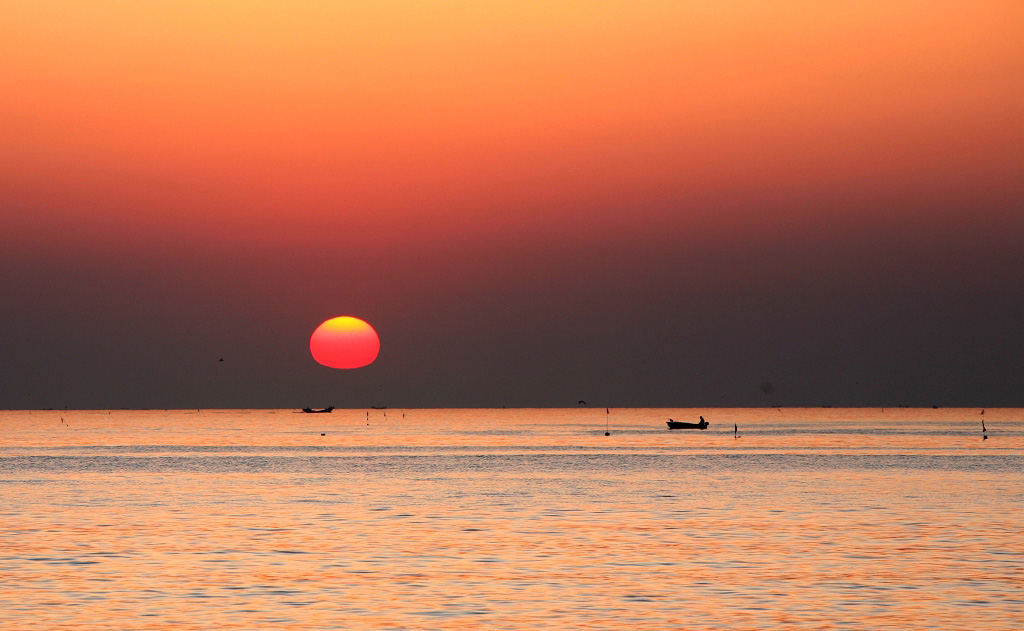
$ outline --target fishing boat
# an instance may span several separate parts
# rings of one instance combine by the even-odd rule
[[[675,421],[669,417],[667,424],[669,429],[696,429],[705,430],[710,424],[701,417],[699,422],[697,423]]]
[[[334,406],[330,406],[322,409],[315,409],[307,407],[302,408],[302,412],[307,413],[328,413],[333,412]]]

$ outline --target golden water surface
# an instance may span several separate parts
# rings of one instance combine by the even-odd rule
[[[287,410],[95,411],[0,411],[0,629],[20,630],[264,629],[1020,629],[1024,622],[1024,411],[1016,409],[632,409],[344,410],[312,415]],[[708,430],[666,430],[665,419],[696,421],[699,414],[712,423]]]

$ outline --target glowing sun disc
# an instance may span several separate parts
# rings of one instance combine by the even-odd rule
[[[362,367],[370,364],[378,357],[380,342],[377,332],[367,322],[354,317],[342,316],[329,319],[318,326],[314,331],[310,340],[310,350],[314,359],[322,365],[339,369],[349,369]]]

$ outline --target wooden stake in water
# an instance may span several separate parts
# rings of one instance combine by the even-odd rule
[[[606,408],[606,431],[605,436],[610,436],[609,425],[609,416],[610,412],[609,408]]]

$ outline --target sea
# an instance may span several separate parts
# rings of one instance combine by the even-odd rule
[[[0,411],[0,628],[5,631],[407,629],[481,630],[852,629],[1018,630],[1024,627],[1024,409],[881,408],[631,409],[582,407],[562,409],[338,409],[324,415],[285,410]],[[701,415],[711,424],[707,430],[668,430],[666,420],[697,421]]]

